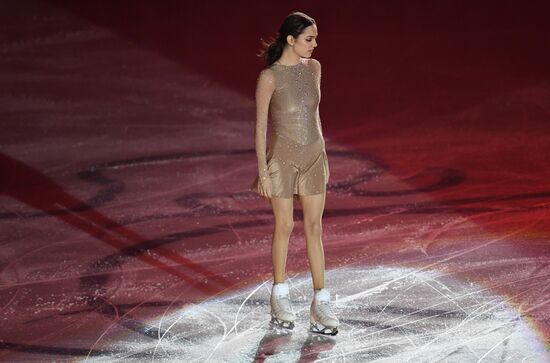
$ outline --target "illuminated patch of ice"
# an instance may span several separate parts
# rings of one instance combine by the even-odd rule
[[[479,362],[548,362],[548,356],[544,344],[516,312],[507,297],[494,295],[489,289],[465,282],[440,272],[379,266],[370,268],[343,268],[326,272],[326,285],[332,294],[335,309],[341,321],[338,336],[327,337],[309,333],[309,307],[312,291],[311,277],[308,273],[290,279],[291,297],[297,317],[296,326],[292,332],[269,328],[269,299],[271,281],[191,306],[148,323],[164,333],[155,338],[139,335],[122,337],[118,342],[106,346],[100,343],[102,351],[111,352],[108,356],[89,356],[88,361],[111,361],[194,362],[249,362],[259,359],[268,362],[296,362],[300,360],[336,362]]]

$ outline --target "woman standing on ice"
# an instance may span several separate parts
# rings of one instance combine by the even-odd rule
[[[276,220],[272,244],[272,256],[274,279],[271,294],[271,323],[292,330],[296,317],[290,304],[289,287],[285,279],[285,270],[289,239],[293,228],[293,198],[299,199],[302,205],[308,258],[312,276],[314,292],[310,310],[310,331],[318,333],[334,335],[338,332],[339,321],[332,311],[330,303],[330,293],[324,286],[324,252],[321,238],[322,230],[322,216],[325,204],[326,186],[329,176],[329,169],[319,114],[321,67],[320,62],[310,57],[317,44],[318,31],[315,20],[302,12],[295,12],[288,15],[279,29],[277,39],[266,46],[262,53],[267,65],[258,76],[256,90],[256,126],[255,139],[258,164],[258,176],[250,189],[269,199]],[[268,110],[273,121],[269,144],[266,152],[266,141]]]

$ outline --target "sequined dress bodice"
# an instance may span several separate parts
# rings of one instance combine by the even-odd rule
[[[305,59],[298,64],[289,66],[274,64],[269,68],[274,72],[275,82],[275,90],[272,96],[270,107],[272,122],[272,137],[279,136],[300,145],[310,145],[322,137],[319,114],[320,88],[318,77]]]
[[[262,121],[266,111],[265,106],[269,101],[269,111],[272,121],[269,142],[266,149],[266,139],[261,136],[265,129],[262,130],[262,122],[256,124],[260,126],[256,134],[256,147],[258,158],[259,172],[250,189],[260,194],[265,192],[265,185],[259,182],[261,176],[263,180],[271,180],[271,197],[285,198],[325,193],[330,173],[319,113],[321,66],[317,60],[302,58],[299,64],[288,66],[275,63],[263,70],[258,79],[258,85],[256,93],[257,104],[261,106],[262,114],[258,120]]]

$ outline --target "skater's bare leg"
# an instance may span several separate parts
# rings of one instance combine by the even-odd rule
[[[307,253],[311,271],[314,288],[316,290],[324,288],[324,276],[325,266],[324,251],[322,241],[322,216],[325,204],[325,193],[307,196],[300,196],[303,211],[304,221],[304,231],[306,239],[307,249]]]
[[[273,267],[274,283],[283,283],[285,280],[285,272],[289,240],[291,234],[294,226],[293,215],[293,198],[278,198],[272,197],[270,200],[274,215],[275,221],[272,243],[272,259]]]

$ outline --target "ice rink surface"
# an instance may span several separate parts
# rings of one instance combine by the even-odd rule
[[[330,289],[341,324],[337,337],[308,334],[308,315],[312,292],[299,204],[295,204],[296,225],[291,240],[287,264],[291,296],[298,319],[293,332],[270,328],[271,249],[272,215],[268,203],[247,190],[256,173],[253,139],[254,100],[251,96],[256,70],[245,77],[248,83],[219,77],[213,65],[197,66],[195,57],[180,58],[107,24],[101,24],[56,2],[8,2],[0,17],[3,37],[0,41],[0,147],[1,196],[0,201],[0,360],[12,362],[125,361],[178,362],[549,362],[550,320],[550,158],[550,81],[535,65],[527,71],[520,59],[509,60],[501,68],[484,69],[490,60],[484,52],[478,68],[457,63],[428,71],[413,59],[408,67],[430,73],[430,86],[406,98],[398,93],[384,105],[364,99],[373,111],[361,118],[358,109],[343,115],[336,90],[345,82],[346,70],[324,61],[322,114],[331,173],[323,222],[323,237],[326,259],[326,286]],[[383,91],[389,82],[398,90],[412,86],[415,76],[398,81],[367,69],[364,83]],[[488,86],[468,88],[460,76],[481,78]],[[372,90],[358,89],[354,102]],[[194,42],[193,35],[183,35],[187,47]],[[389,74],[403,65],[389,62]],[[393,38],[381,28],[377,36]]]
[[[336,310],[341,318],[340,333],[334,337],[310,333],[308,329],[311,289],[309,276],[296,276],[290,280],[292,302],[298,318],[296,327],[292,331],[269,326],[268,305],[271,288],[269,281],[229,295],[191,305],[181,310],[149,322],[151,335],[157,334],[155,339],[136,332],[103,348],[103,353],[100,357],[89,356],[87,360],[93,362],[126,360],[131,361],[181,361],[182,356],[191,361],[236,362],[264,361],[269,362],[303,362],[324,361],[337,362],[454,361],[545,362],[545,348],[543,343],[520,316],[507,299],[489,293],[485,287],[467,284],[442,273],[414,269],[379,267],[365,269],[344,267],[330,271],[327,277],[334,288]]]

